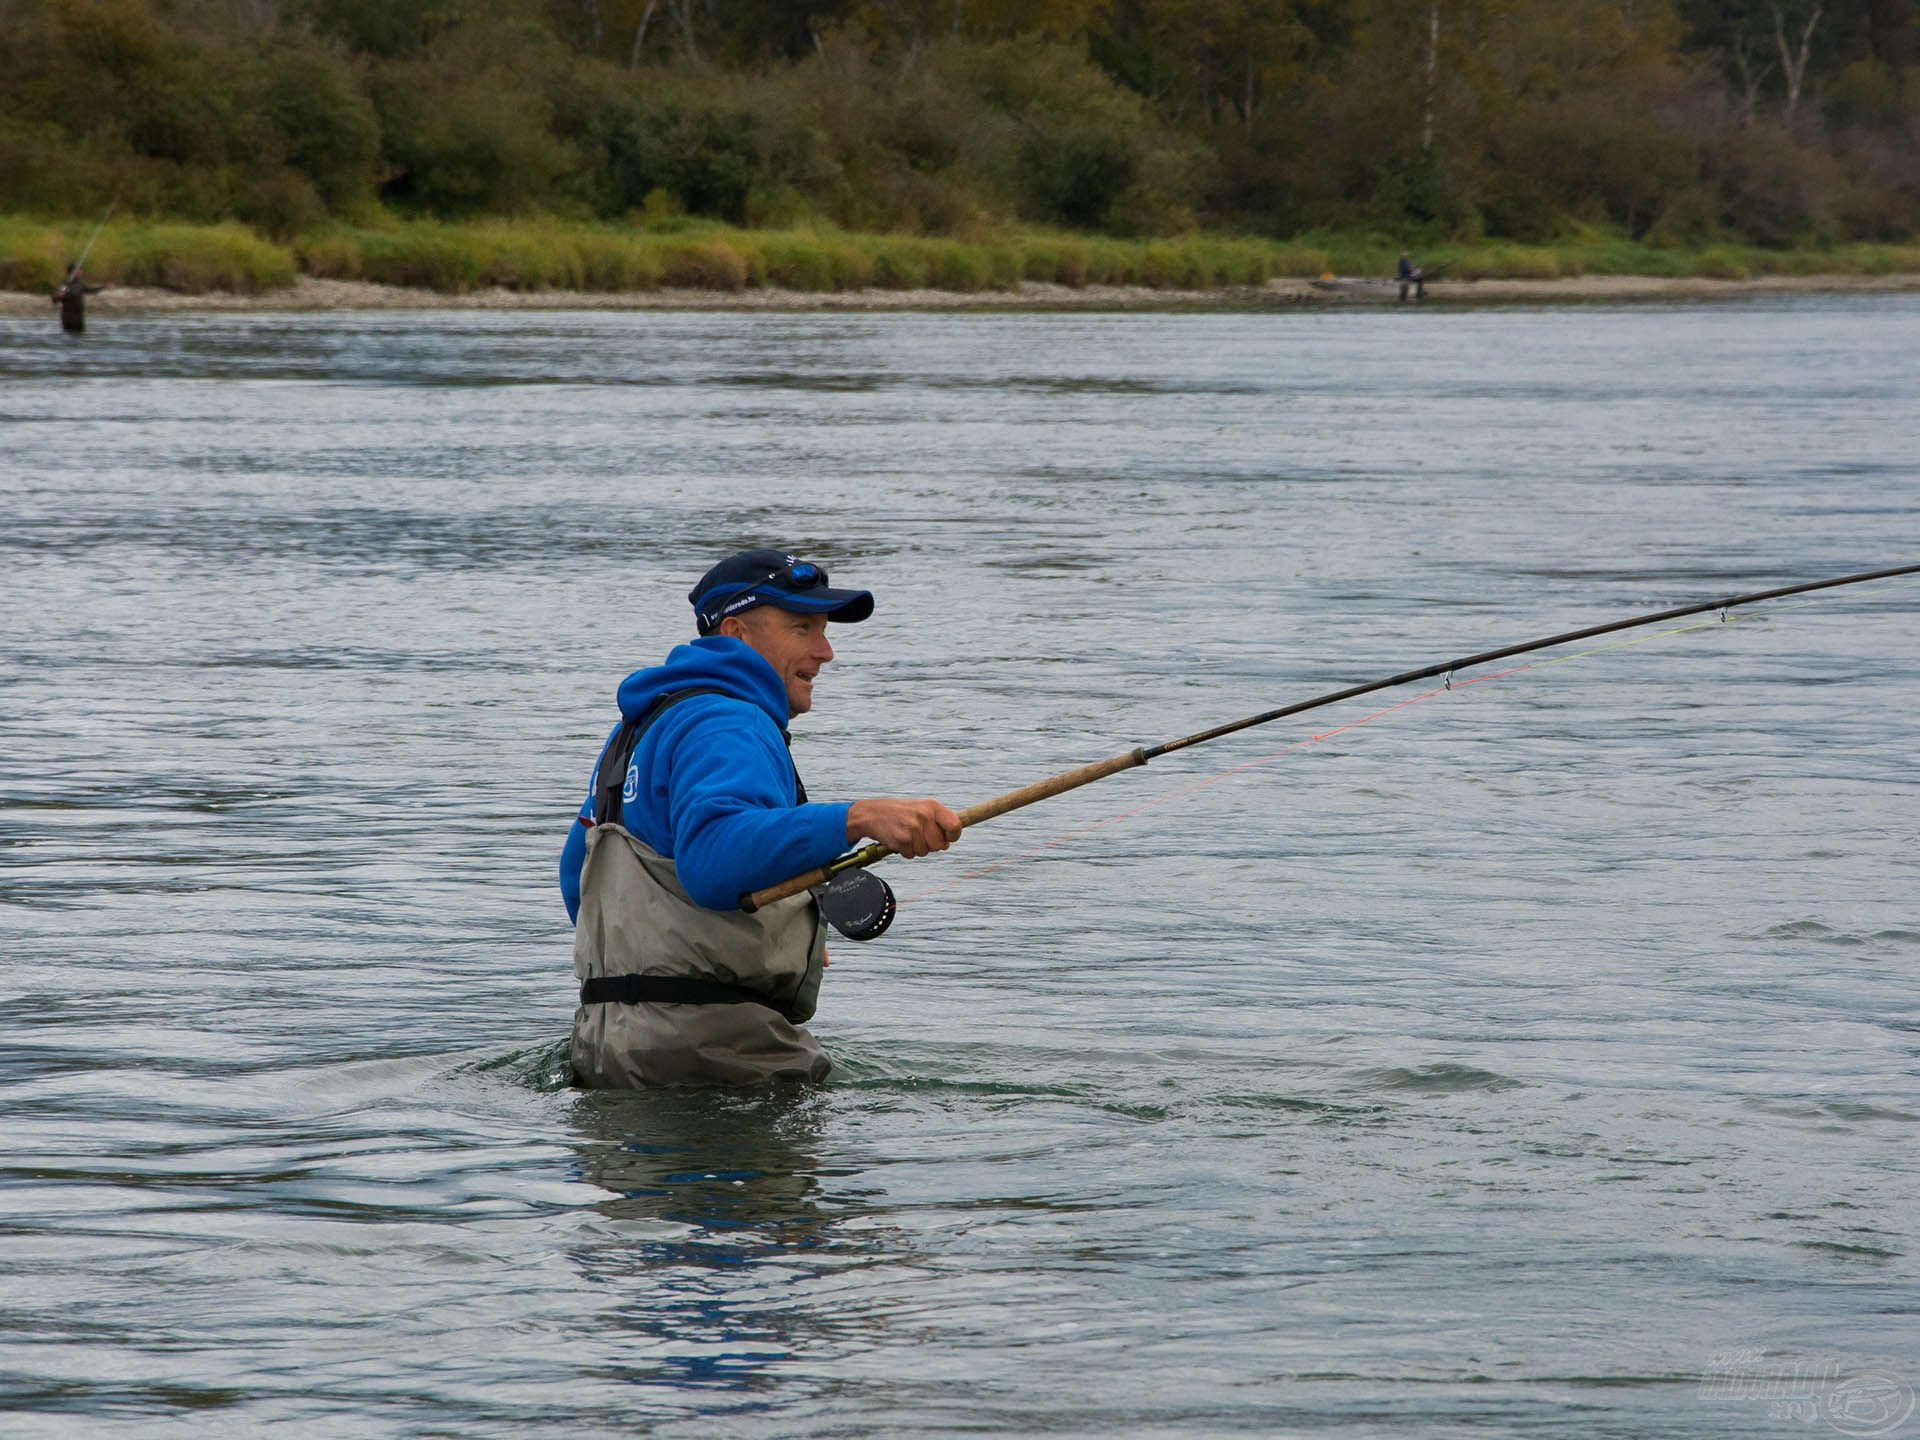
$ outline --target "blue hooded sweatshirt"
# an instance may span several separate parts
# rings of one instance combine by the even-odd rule
[[[785,741],[788,701],[781,677],[752,647],[734,637],[711,635],[674,647],[663,664],[632,672],[617,689],[622,718],[640,718],[667,694],[698,687],[724,691],[683,700],[666,710],[642,736],[633,754],[622,795],[624,826],[658,853],[675,860],[679,881],[696,904],[716,910],[735,910],[740,896],[823,864],[848,849],[846,826],[850,803],[798,803],[797,776]],[[575,822],[560,856],[560,883],[570,919],[577,919],[587,824]],[[594,780],[579,817],[592,821]]]

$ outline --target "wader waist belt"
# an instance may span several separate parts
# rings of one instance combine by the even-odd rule
[[[777,1010],[777,1006],[763,994],[741,987],[692,977],[630,974],[589,978],[581,984],[580,1001],[585,1005],[604,1003],[728,1004],[751,1003]]]

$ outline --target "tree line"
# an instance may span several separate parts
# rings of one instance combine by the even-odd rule
[[[1920,0],[0,0],[0,211],[76,216],[105,208],[198,220],[239,219],[281,238],[339,219],[366,225],[387,214],[454,218],[535,214],[606,221],[686,212],[750,226],[833,223],[852,230],[964,236],[1015,220],[1140,237],[1210,228],[1289,236],[1318,231],[1534,241],[1599,230],[1657,244],[1817,245],[1920,234]]]

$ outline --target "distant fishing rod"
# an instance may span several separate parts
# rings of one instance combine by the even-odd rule
[[[1756,592],[1666,610],[1566,632],[1412,670],[1265,711],[1187,736],[1132,750],[1034,783],[958,812],[963,829],[1119,773],[1159,757],[1293,715],[1425,679],[1443,676],[1502,659],[1623,630],[1813,591],[1920,573],[1920,565],[1907,565]],[[876,842],[791,879],[741,897],[740,908],[746,913],[814,888],[898,853]],[[893,897],[866,894],[857,903],[850,896],[837,907],[826,907],[831,888],[821,896],[829,917],[852,938],[871,938],[884,930],[893,917]],[[832,909],[872,912],[871,930],[863,935],[857,920],[851,928],[841,925]]]
[[[79,256],[70,267],[69,275],[77,275],[101,234],[117,205],[117,196],[109,205]]]

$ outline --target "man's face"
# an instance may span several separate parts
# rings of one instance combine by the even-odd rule
[[[827,617],[823,613],[803,614],[786,611],[771,605],[761,605],[722,622],[718,633],[735,635],[750,645],[773,667],[785,686],[790,716],[804,714],[811,708],[813,683],[821,668],[834,659],[834,652],[826,637]]]

